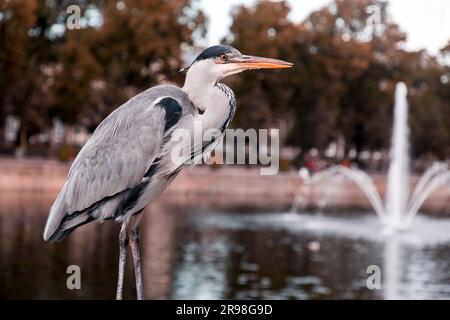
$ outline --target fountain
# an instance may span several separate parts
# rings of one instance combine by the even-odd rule
[[[364,293],[375,299],[448,299],[450,295],[448,252],[450,241],[450,219],[416,215],[425,200],[438,188],[450,183],[450,173],[446,164],[436,163],[426,170],[411,193],[409,186],[408,128],[407,121],[408,112],[406,85],[398,84],[396,89],[393,133],[385,199],[382,198],[370,176],[359,169],[335,166],[311,176],[305,167],[298,172],[302,183],[290,212],[238,214],[217,213],[202,220],[204,227],[216,230],[233,230],[233,234],[245,229],[245,234],[263,232],[265,242],[270,252],[277,241],[272,237],[277,234],[284,239],[277,242],[284,248],[278,252],[289,253],[289,269],[283,266],[283,270],[292,270],[298,277],[286,277],[289,297],[315,298],[314,294],[332,292],[345,299],[352,299],[354,292]],[[350,180],[361,189],[374,209],[376,215],[347,214],[345,209],[335,214],[311,214],[298,209],[306,207],[313,192],[319,213],[329,202],[331,196],[339,193],[339,180]],[[379,267],[381,290],[371,290],[367,285],[368,267]],[[312,290],[313,296],[304,295],[306,290]],[[260,291],[271,293],[270,287]],[[380,221],[386,227],[380,227]]]
[[[362,190],[370,202],[381,222],[391,229],[396,230],[409,228],[418,211],[427,198],[438,188],[450,182],[450,172],[445,163],[436,163],[426,170],[418,182],[412,194],[409,193],[409,130],[407,120],[408,115],[407,88],[404,83],[398,83],[395,92],[394,123],[390,156],[390,163],[388,172],[386,196],[384,204],[370,176],[366,173],[358,169],[341,166],[334,166],[310,177],[302,171],[301,177],[305,184],[305,189],[326,179],[338,176],[350,179]],[[292,211],[296,211],[299,204],[304,202],[305,195],[301,191],[294,203]]]
[[[409,138],[408,117],[407,86],[403,83],[399,83],[396,87],[395,95],[394,122],[390,160],[390,164],[388,174],[386,200],[386,209],[389,219],[389,223],[396,228],[402,226],[402,216],[406,211],[406,207],[408,202],[409,178]]]

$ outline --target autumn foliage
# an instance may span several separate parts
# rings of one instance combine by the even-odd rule
[[[314,148],[322,154],[332,141],[343,141],[346,150],[369,151],[388,149],[392,122],[393,91],[397,80],[408,83],[411,108],[410,121],[414,157],[444,158],[450,156],[450,69],[444,62],[450,55],[450,43],[436,57],[425,51],[409,52],[401,48],[406,36],[387,14],[388,3],[374,0],[337,0],[309,15],[304,21],[294,22],[289,19],[290,6],[284,1],[261,1],[252,7],[238,6],[233,9],[231,30],[223,41],[245,53],[279,58],[293,62],[296,66],[288,71],[250,72],[227,80],[237,94],[239,108],[233,126],[245,128],[280,127],[284,144],[297,147],[302,153]],[[0,126],[3,130],[6,116],[14,115],[20,119],[20,129],[15,146],[25,146],[33,135],[48,132],[55,117],[70,125],[77,124],[92,130],[106,115],[135,94],[160,82],[183,66],[183,55],[201,44],[207,29],[207,20],[196,0],[130,0],[114,1],[88,0],[56,1],[16,0],[0,2]],[[81,29],[65,30],[66,8],[74,4],[82,9]],[[179,73],[170,80],[182,84],[183,76]],[[378,6],[379,14],[375,22],[371,9]],[[4,140],[0,137],[0,146],[5,149]]]

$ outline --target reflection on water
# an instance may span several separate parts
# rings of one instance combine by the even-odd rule
[[[162,197],[148,208],[143,223],[142,234],[145,298],[154,299],[200,299],[204,298],[249,299],[319,299],[450,298],[450,221],[419,217],[413,231],[399,235],[390,235],[382,230],[373,215],[346,215],[340,218],[311,215],[237,213],[213,213],[221,210],[219,201],[204,201]],[[0,298],[66,299],[114,299],[118,261],[118,226],[113,223],[92,223],[79,229],[63,242],[58,244],[45,244],[41,237],[46,217],[54,195],[40,194],[0,194]],[[73,264],[80,265],[82,272],[82,290],[67,290],[66,285],[66,267]],[[382,271],[382,290],[369,290],[366,286],[368,265],[379,265]],[[131,261],[128,261],[125,283],[125,298],[134,298],[134,282]],[[202,207],[191,204],[201,203]]]

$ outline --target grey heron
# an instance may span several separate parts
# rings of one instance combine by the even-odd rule
[[[60,241],[78,227],[92,221],[114,220],[122,224],[119,236],[119,268],[116,299],[122,299],[125,266],[128,244],[130,247],[134,262],[137,298],[144,299],[143,291],[139,244],[139,224],[144,208],[167,187],[187,162],[186,158],[174,159],[169,155],[175,144],[171,138],[176,129],[184,129],[191,133],[194,129],[192,124],[196,121],[201,122],[203,130],[216,129],[218,133],[208,141],[192,146],[192,157],[209,153],[221,139],[235,112],[236,106],[233,91],[219,80],[246,70],[268,68],[289,68],[293,64],[280,60],[244,55],[232,47],[223,45],[209,47],[202,52],[187,69],[184,86],[180,88],[170,85],[159,85],[142,92],[120,106],[102,121],[77,156],[70,168],[67,179],[50,210],[43,236],[44,240]]]

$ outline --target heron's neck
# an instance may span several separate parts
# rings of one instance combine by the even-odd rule
[[[194,105],[203,113],[198,116],[202,121],[205,129],[212,128],[220,129],[228,124],[234,114],[235,103],[234,102],[234,96],[231,90],[223,84],[217,83],[215,80],[211,79],[196,77],[188,73],[182,90],[188,94],[188,96]]]

